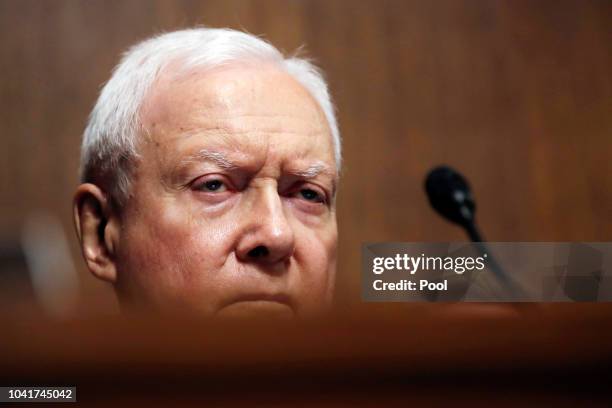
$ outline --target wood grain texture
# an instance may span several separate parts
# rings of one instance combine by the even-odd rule
[[[462,232],[437,217],[429,207],[422,190],[422,179],[431,166],[444,162],[458,168],[471,180],[479,205],[478,218],[487,239],[501,241],[612,240],[612,2],[595,0],[529,1],[477,1],[461,0],[425,1],[159,1],[130,0],[59,1],[0,0],[0,100],[1,152],[0,239],[13,239],[28,212],[42,207],[60,216],[69,234],[72,230],[70,203],[76,185],[80,136],[99,89],[124,48],[154,33],[199,24],[238,28],[262,35],[284,51],[291,51],[303,44],[326,73],[336,102],[344,142],[345,162],[338,206],[340,232],[338,302],[346,306],[359,301],[360,244],[365,241],[439,241],[464,239]],[[111,291],[92,277],[81,266],[84,310],[112,303]],[[75,241],[72,249],[78,265],[82,265]]]

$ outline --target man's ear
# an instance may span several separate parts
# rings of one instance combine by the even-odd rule
[[[109,282],[116,282],[117,278],[116,252],[118,247],[120,229],[119,218],[114,209],[109,198],[98,186],[85,182],[78,187],[74,197],[73,206],[74,219],[77,235],[80,242],[82,253],[88,268],[94,276]]]

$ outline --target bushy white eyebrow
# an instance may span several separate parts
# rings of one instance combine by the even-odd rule
[[[322,163],[316,163],[316,164],[309,166],[307,169],[298,171],[292,171],[290,173],[300,177],[309,178],[313,178],[321,174],[334,175],[334,172],[330,168],[330,167]]]
[[[186,165],[190,164],[194,162],[203,161],[209,161],[213,162],[221,168],[228,170],[232,170],[240,167],[235,163],[228,159],[224,154],[220,152],[212,151],[206,149],[202,149],[183,160],[181,162],[182,165]]]
[[[222,168],[227,170],[231,170],[239,168],[238,164],[228,159],[226,155],[220,152],[206,149],[202,149],[182,160],[180,165],[187,165],[201,161],[210,161]],[[313,178],[321,174],[334,176],[335,172],[326,164],[320,162],[310,165],[307,169],[302,170],[288,171],[293,175],[306,178]]]

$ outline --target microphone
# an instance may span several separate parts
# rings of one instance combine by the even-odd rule
[[[430,171],[425,182],[425,189],[431,205],[440,215],[450,221],[459,225],[465,229],[472,242],[482,242],[483,240],[475,224],[475,214],[476,206],[468,183],[464,177],[456,171],[447,166],[439,166]]]
[[[475,217],[476,205],[468,182],[460,173],[447,166],[437,166],[428,173],[425,182],[425,189],[430,203],[436,212],[446,219],[461,226],[482,255],[486,254],[487,248],[481,235],[476,226]],[[524,296],[524,292],[497,263],[492,255],[488,253],[488,262],[492,271],[503,286],[510,291],[513,296]]]

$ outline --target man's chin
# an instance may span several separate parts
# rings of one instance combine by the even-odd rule
[[[284,303],[274,301],[262,300],[254,300],[250,301],[241,301],[233,303],[224,307],[217,312],[216,315],[223,318],[228,317],[234,318],[235,317],[241,318],[246,317],[257,317],[262,316],[283,319],[291,319],[295,317],[295,313],[291,307]]]

